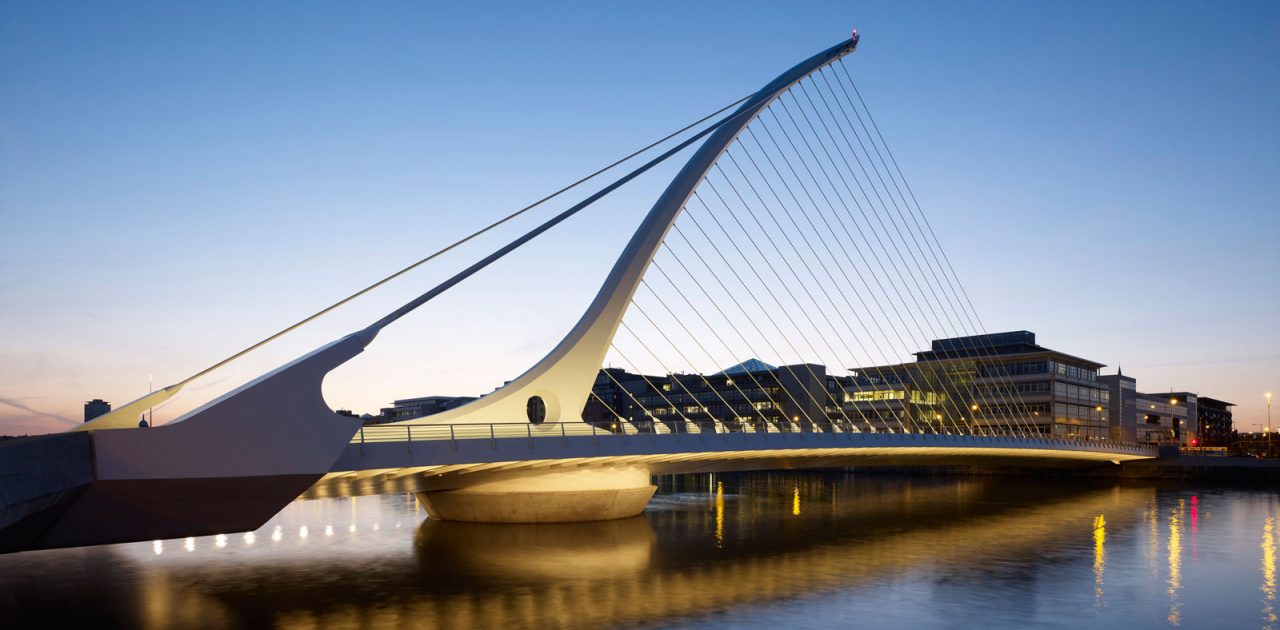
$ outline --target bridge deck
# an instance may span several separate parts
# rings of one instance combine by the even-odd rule
[[[642,468],[656,474],[858,466],[944,464],[1091,465],[1156,457],[1155,447],[1110,441],[911,433],[710,431],[699,433],[638,433],[633,426],[615,433],[577,422],[537,426],[526,424],[477,425],[395,425],[365,428],[340,456],[330,472],[304,495],[308,497],[345,496],[390,492],[447,490],[507,477],[589,468]]]

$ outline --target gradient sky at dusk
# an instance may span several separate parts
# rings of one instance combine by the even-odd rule
[[[604,163],[749,93],[791,64],[860,30],[864,40],[849,65],[989,330],[1033,330],[1045,346],[1124,368],[1144,391],[1188,390],[1238,403],[1237,424],[1248,429],[1265,420],[1262,394],[1280,381],[1280,3],[918,2],[543,3],[505,6],[469,3],[2,3],[0,7],[0,434],[43,433],[78,424],[83,401],[98,396],[119,404],[182,378]],[[662,168],[411,316],[325,382],[330,404],[373,412],[396,397],[487,392],[538,360],[581,314],[625,240],[678,164]],[[550,208],[415,273],[204,382],[157,415],[170,417],[263,371],[366,324],[549,214]]]

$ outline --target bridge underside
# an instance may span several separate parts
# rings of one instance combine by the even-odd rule
[[[325,498],[401,492],[415,492],[434,519],[488,522],[557,522],[603,520],[633,516],[642,512],[652,494],[651,475],[818,468],[923,465],[972,465],[1061,467],[1111,465],[1152,456],[1144,450],[1127,447],[1102,447],[1080,442],[1063,447],[1058,441],[960,436],[857,435],[840,436],[775,434],[764,436],[657,436],[653,439],[613,436],[590,440],[572,438],[549,445],[542,440],[484,440],[482,444],[451,444],[448,463],[378,467],[378,460],[413,458],[408,444],[365,444],[363,453],[348,453],[369,467],[328,473],[301,496],[305,498]],[[423,451],[432,445],[411,445]],[[536,453],[549,448],[557,453]]]
[[[474,486],[555,473],[591,470],[641,469],[652,475],[850,467],[952,465],[976,465],[1038,467],[1068,467],[1086,465],[1111,465],[1150,457],[1125,453],[1036,449],[1014,449],[994,447],[919,446],[915,447],[851,447],[803,448],[697,453],[676,453],[652,455],[624,455],[448,464],[376,469],[329,473],[310,488],[299,498],[312,499],[404,492],[434,492],[469,488]]]

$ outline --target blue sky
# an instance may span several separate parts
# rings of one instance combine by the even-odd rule
[[[99,396],[120,404],[156,385],[174,382],[471,230],[661,135],[752,91],[781,70],[859,29],[865,37],[850,66],[989,330],[1031,329],[1043,345],[1125,368],[1146,391],[1190,390],[1236,402],[1243,426],[1263,421],[1262,391],[1280,389],[1280,249],[1280,4],[1259,3],[956,2],[455,4],[378,3],[219,4],[0,2],[0,433],[60,431],[78,421],[82,401]],[[578,317],[624,242],[676,166],[668,165],[408,318],[325,382],[330,403],[369,412],[399,396],[486,392],[539,359]],[[447,257],[203,383],[162,413],[176,414],[264,370],[367,323],[528,226],[544,213]]]

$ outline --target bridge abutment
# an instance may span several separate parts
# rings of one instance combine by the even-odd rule
[[[461,489],[416,493],[429,515],[438,520],[489,523],[545,523],[599,521],[635,517],[643,511],[656,490],[647,470],[635,468],[609,468],[550,473],[484,483]]]

